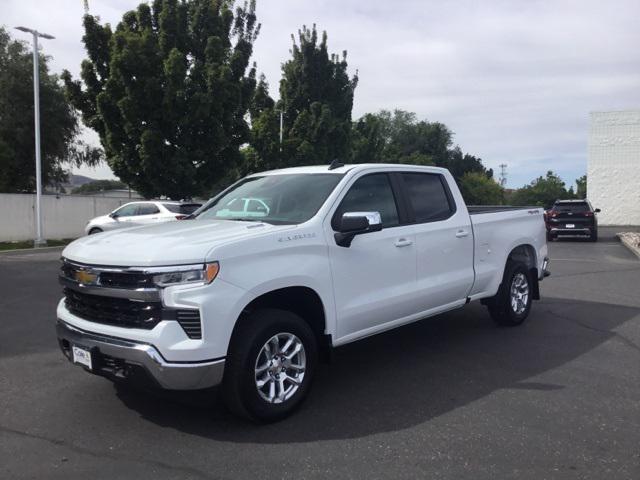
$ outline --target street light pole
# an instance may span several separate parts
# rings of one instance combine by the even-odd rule
[[[55,39],[51,35],[39,32],[35,30],[24,27],[16,27],[16,29],[33,35],[33,77],[34,99],[35,148],[36,172],[36,237],[33,243],[35,247],[46,245],[46,240],[43,238],[42,231],[41,198],[42,190],[42,184],[40,132],[39,80],[39,64],[38,37],[49,39]]]

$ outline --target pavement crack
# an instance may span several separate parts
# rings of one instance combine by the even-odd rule
[[[614,273],[627,272],[640,271],[640,268],[634,267],[634,268],[611,270],[600,270],[580,272],[567,274],[558,274],[560,275],[553,274],[549,279],[562,278],[568,278],[573,277],[593,274],[594,275],[604,273]]]
[[[563,320],[569,321],[580,327],[593,331],[607,334],[612,335],[618,339],[623,343],[634,350],[640,353],[640,346],[635,343],[618,332],[614,330],[609,330],[596,327],[592,326],[563,314],[558,313],[551,310],[546,310],[548,314],[552,315]]]
[[[208,480],[220,480],[224,477],[213,477],[203,471],[190,467],[172,465],[164,462],[102,451],[96,451],[83,447],[78,446],[60,439],[50,438],[45,436],[33,434],[19,430],[0,425],[0,433],[6,433],[25,437],[46,442],[56,446],[67,448],[75,453],[87,455],[97,458],[102,458],[114,460],[124,460],[146,464],[184,475],[188,474],[200,478]]]

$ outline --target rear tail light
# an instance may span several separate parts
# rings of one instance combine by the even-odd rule
[[[584,216],[589,217],[595,216],[594,215],[594,213],[590,211],[586,212],[584,212]]]
[[[177,215],[174,217],[178,220],[182,220],[186,218],[188,216],[186,215]]]

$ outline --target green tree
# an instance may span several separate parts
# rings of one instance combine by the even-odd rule
[[[524,205],[541,206],[545,208],[550,208],[557,199],[567,199],[570,195],[560,177],[549,170],[545,177],[540,176],[529,184],[517,190],[511,195],[510,202],[515,205]]]
[[[255,0],[235,8],[232,0],[154,0],[150,6],[145,3],[126,13],[114,32],[109,24],[101,25],[97,17],[85,15],[83,40],[89,57],[82,62],[81,81],[73,80],[67,71],[64,75],[67,91],[74,104],[82,113],[84,123],[98,132],[109,164],[116,175],[146,197],[164,195],[177,199],[201,194],[239,165],[242,159],[240,147],[249,141],[250,130],[246,120],[256,84],[254,67],[248,65],[260,27],[255,16]]]
[[[96,180],[91,182],[87,183],[73,189],[71,193],[74,194],[81,194],[94,193],[104,191],[123,189],[128,188],[127,185],[120,181],[116,180]]]
[[[584,199],[587,198],[587,176],[586,174],[576,179],[576,187],[577,185],[576,194],[576,198],[580,199]]]
[[[33,97],[33,54],[24,42],[12,40],[6,30],[0,26],[0,192],[32,192],[35,188],[34,108]],[[40,82],[41,143],[42,181],[44,185],[52,185],[64,182],[67,176],[66,167],[84,164],[95,166],[101,159],[100,151],[90,147],[78,139],[80,128],[75,112],[65,97],[63,88],[57,76],[50,73],[48,67],[49,58],[39,54]]]
[[[354,92],[357,84],[357,76],[349,77],[347,70],[346,50],[341,56],[328,53],[326,31],[319,39],[315,24],[311,29],[304,27],[298,34],[298,43],[293,35],[292,57],[282,65],[282,77],[280,83],[280,100],[271,107],[265,97],[267,86],[263,78],[256,90],[252,120],[253,133],[251,144],[261,168],[268,168],[327,163],[336,158],[348,160],[350,150],[351,118]],[[279,143],[280,111],[283,111],[283,145]]]
[[[466,172],[476,172],[492,178],[493,172],[484,168],[481,159],[469,154],[464,154],[459,146],[453,147],[453,134],[446,125],[438,122],[419,121],[415,113],[399,110],[390,111],[382,110],[376,114],[368,113],[353,123],[351,162],[357,163],[375,163],[386,162],[441,166],[449,169],[456,180],[460,180]]]
[[[460,189],[465,201],[469,205],[499,205],[503,203],[504,199],[504,193],[503,189],[494,179],[489,177],[485,173],[469,171],[463,174],[459,183]]]

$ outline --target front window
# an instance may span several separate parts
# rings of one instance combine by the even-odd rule
[[[114,215],[120,217],[124,217],[133,216],[137,214],[138,206],[140,204],[138,204],[134,203],[125,205],[113,212]]]
[[[275,224],[295,224],[302,223],[314,216],[344,175],[332,173],[333,174],[291,174],[256,176],[247,178],[209,204],[196,218],[201,219],[219,219],[249,221],[258,221]]]

